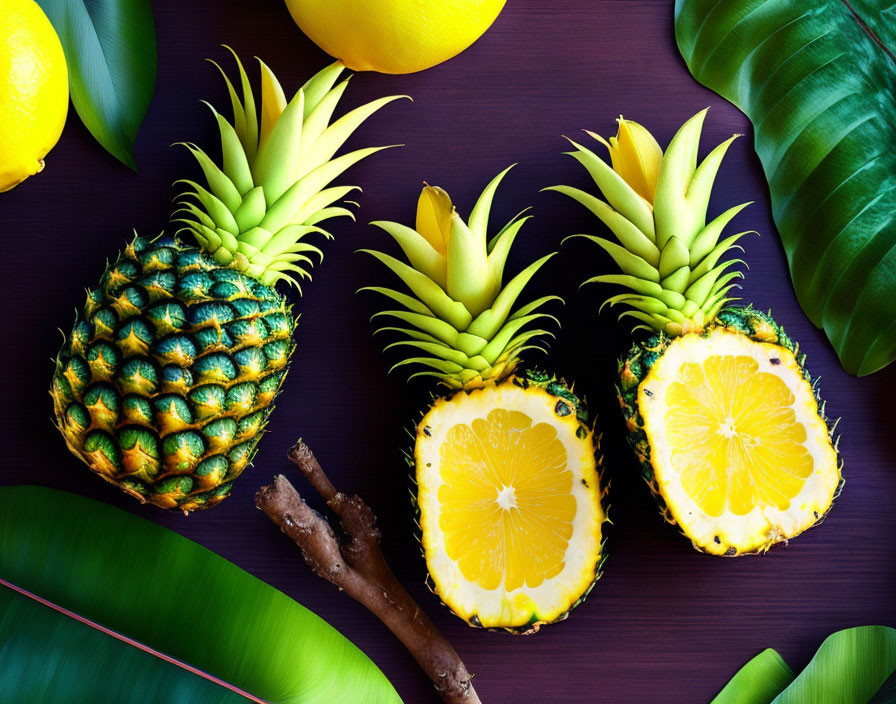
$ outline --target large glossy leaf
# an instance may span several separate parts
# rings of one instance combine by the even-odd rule
[[[838,704],[891,704],[896,694],[896,629],[882,626],[866,626],[842,630],[828,637],[803,671],[795,678],[777,652],[768,648],[744,666],[712,702],[712,704],[807,704],[811,702]]]
[[[76,701],[94,704],[144,704],[148,702],[164,702],[168,704],[246,704],[249,699],[210,680],[136,647],[126,647],[116,638],[0,585],[0,702],[53,702]]]
[[[770,704],[780,692],[784,690],[794,679],[793,673],[777,652],[769,647],[744,665],[713,700],[711,704]]]
[[[0,690],[0,701],[71,701],[72,687],[103,693],[77,701],[118,702],[114,694],[138,682],[150,687],[183,663],[271,704],[329,704],[343,701],[370,704],[395,704],[401,701],[384,676],[362,652],[312,612],[220,557],[176,533],[107,505],[66,492],[36,487],[0,487],[0,579],[71,613],[67,616],[0,585],[0,671],[31,671],[52,689],[40,697],[30,697],[31,678],[3,681],[6,687],[22,686],[14,691]],[[195,692],[195,702],[239,700],[234,693],[197,675],[171,677],[184,692]],[[90,621],[175,661],[168,661],[82,623]],[[23,630],[14,624],[33,616],[35,627]],[[96,661],[71,646],[74,641],[83,652],[96,645]],[[140,701],[158,701],[150,696]]]
[[[88,129],[104,148],[131,168],[136,168],[133,151],[137,133],[149,106],[154,88],[156,72],[156,39],[150,0],[37,0],[50,19],[61,40],[68,65],[71,98],[77,112]]]
[[[862,375],[876,371],[896,359],[896,149],[896,66],[891,50],[896,47],[896,26],[889,0],[781,0],[675,0],[675,30],[679,48],[694,77],[744,110],[754,125],[756,150],[764,167],[772,198],[773,214],[786,251],[797,296],[808,317],[827,334],[847,371]]]
[[[896,700],[896,669],[894,671],[872,698],[868,702],[868,704],[893,704]]]
[[[804,704],[808,702],[841,702],[845,704],[864,704],[870,700],[896,669],[896,629],[878,626],[865,626],[840,631],[827,638],[809,664],[786,690],[774,700],[773,704]]]

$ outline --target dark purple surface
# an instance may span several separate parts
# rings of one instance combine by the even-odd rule
[[[308,572],[296,549],[253,505],[253,492],[279,471],[297,480],[283,453],[299,435],[307,440],[339,487],[363,495],[381,518],[387,554],[399,576],[453,642],[474,673],[483,702],[705,702],[744,662],[766,646],[775,646],[795,669],[803,666],[826,635],[839,628],[874,623],[896,625],[896,523],[892,401],[896,369],[858,380],[843,373],[829,345],[797,307],[770,214],[767,190],[749,138],[736,142],[721,170],[710,212],[747,200],[757,201],[733,225],[763,234],[744,240],[750,269],[742,297],[773,313],[804,350],[839,427],[848,483],[826,523],[765,557],[730,560],[701,555],[659,518],[627,448],[611,387],[616,355],[627,346],[627,330],[610,311],[597,317],[600,290],[576,288],[579,281],[612,268],[595,246],[571,241],[537,278],[531,293],[558,293],[568,301],[549,361],[601,410],[612,486],[608,569],[589,599],[566,621],[528,639],[470,629],[447,611],[423,585],[424,567],[412,534],[407,472],[399,454],[406,425],[429,391],[427,382],[405,383],[371,338],[368,318],[381,302],[353,293],[359,286],[391,282],[386,270],[354,249],[388,246],[385,233],[363,224],[379,218],[411,222],[422,180],[447,188],[464,215],[485,183],[508,163],[519,162],[496,199],[495,223],[532,204],[536,218],[524,227],[511,263],[515,271],[575,232],[599,230],[593,217],[565,197],[538,189],[556,183],[586,186],[587,174],[564,151],[562,134],[577,135],[582,127],[611,134],[618,113],[646,124],[664,145],[684,119],[710,104],[703,153],[733,132],[752,133],[740,112],[694,82],[677,54],[672,33],[672,3],[667,0],[512,0],[487,35],[458,59],[411,76],[358,75],[347,90],[346,106],[390,93],[408,93],[416,100],[391,105],[361,128],[353,145],[405,143],[350,170],[347,181],[363,186],[358,224],[338,222],[325,259],[298,305],[302,315],[293,367],[256,462],[221,506],[186,517],[138,505],[73,459],[50,422],[50,361],[73,318],[73,309],[133,228],[148,235],[165,228],[177,177],[197,175],[187,152],[167,146],[183,139],[211,147],[217,131],[200,97],[226,107],[224,87],[205,57],[229,61],[218,43],[230,43],[244,58],[263,57],[290,92],[329,60],[296,29],[280,0],[214,3],[155,0],[160,57],[156,94],[137,145],[138,174],[131,173],[96,145],[73,113],[44,173],[0,197],[5,338],[0,348],[5,379],[0,415],[6,446],[3,482],[48,484],[101,499],[182,532],[275,586],[321,615],[370,655],[409,703],[438,701],[426,679],[395,639],[366,610]]]

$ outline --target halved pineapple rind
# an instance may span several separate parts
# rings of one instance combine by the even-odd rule
[[[473,625],[522,631],[536,630],[539,624],[557,621],[582,600],[598,576],[602,557],[601,525],[605,519],[594,435],[577,416],[575,404],[540,385],[513,379],[437,400],[419,424],[415,450],[422,543],[435,592],[456,614]]]
[[[673,519],[698,548],[716,554],[755,552],[793,537],[815,524],[829,509],[841,481],[838,458],[811,386],[790,350],[717,327],[706,335],[688,335],[674,339],[638,387],[638,405],[649,445],[655,483]]]

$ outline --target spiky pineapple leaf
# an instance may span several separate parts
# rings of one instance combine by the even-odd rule
[[[157,63],[155,30],[150,0],[37,0],[60,37],[68,67],[71,98],[77,113],[89,131],[106,150],[129,167],[137,169],[133,151],[137,134],[148,109],[154,90]]]
[[[847,372],[863,375],[877,371],[896,359],[896,195],[892,176],[896,171],[896,109],[893,55],[896,46],[891,3],[869,0],[675,0],[675,29],[678,46],[693,76],[743,110],[755,126],[755,147],[769,183],[774,218],[785,249],[797,298],[810,320],[827,334]]]
[[[370,223],[387,232],[400,247],[407,262],[375,250],[359,250],[376,258],[396,275],[409,290],[411,295],[383,287],[371,286],[360,289],[381,293],[407,310],[383,310],[374,315],[394,318],[410,327],[394,324],[382,326],[375,332],[394,332],[406,338],[388,345],[386,349],[409,349],[429,354],[399,361],[392,369],[412,364],[422,365],[428,369],[410,376],[433,376],[452,388],[471,388],[506,377],[515,370],[521,350],[541,348],[525,344],[540,335],[550,334],[541,329],[522,330],[543,318],[559,323],[554,316],[535,310],[558,297],[549,295],[513,308],[530,279],[553,254],[548,255],[531,264],[504,285],[505,266],[509,252],[521,228],[530,218],[527,208],[517,214],[492,237],[488,236],[490,211],[497,189],[512,166],[505,169],[490,181],[474,205],[468,222],[464,222],[444,189],[425,184],[418,201],[415,229],[389,220]]]
[[[364,148],[334,156],[352,134],[365,120],[384,106],[404,96],[389,96],[361,105],[329,124],[348,79],[333,87],[344,67],[339,61],[316,73],[289,101],[272,70],[259,59],[261,78],[261,99],[258,105],[245,67],[232,49],[225,47],[233,54],[239,77],[240,93],[219,63],[211,61],[224,78],[233,113],[232,123],[207,102],[218,124],[222,154],[220,166],[195,144],[183,144],[197,160],[209,189],[192,181],[180,181],[190,187],[183,195],[175,222],[182,224],[220,264],[230,265],[271,286],[283,279],[300,290],[298,280],[309,279],[313,262],[303,251],[323,256],[319,248],[298,241],[311,231],[332,240],[331,234],[315,225],[335,217],[355,218],[351,211],[337,203],[357,186],[327,186],[347,169],[363,159],[388,147]]]
[[[171,531],[113,507],[66,492],[37,487],[0,488],[0,579],[71,613],[55,611],[0,583],[0,672],[29,675],[0,677],[0,701],[68,701],[75,691],[81,701],[102,702],[153,701],[228,702],[246,699],[202,676],[201,672],[272,704],[354,701],[395,704],[401,701],[384,676],[362,652],[312,612],[217,555]],[[133,641],[127,643],[84,624],[88,620]],[[152,697],[152,690],[164,686],[165,696]],[[118,696],[132,687],[137,698]],[[186,663],[200,674],[186,673]],[[134,642],[157,653],[136,649]],[[29,628],[15,627],[28,619]],[[145,682],[147,691],[135,687]]]

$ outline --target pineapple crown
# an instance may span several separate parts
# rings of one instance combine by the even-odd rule
[[[280,83],[266,64],[259,59],[261,74],[260,114],[244,67],[235,52],[227,47],[235,57],[240,77],[242,100],[221,65],[211,61],[223,75],[232,104],[233,119],[231,123],[208,103],[220,130],[222,161],[219,167],[203,150],[191,143],[184,144],[198,161],[207,182],[207,188],[191,180],[179,181],[190,187],[179,202],[181,217],[175,219],[210,253],[218,264],[235,268],[270,286],[282,279],[298,287],[297,278],[310,278],[311,254],[323,257],[321,249],[302,240],[311,232],[332,238],[319,224],[340,215],[354,219],[350,211],[335,204],[358,187],[352,186],[326,187],[335,177],[364,158],[387,147],[376,147],[360,149],[332,158],[358,126],[383,106],[403,96],[384,97],[354,109],[330,124],[331,117],[349,81],[335,82],[345,67],[337,61],[315,74],[288,103]]]
[[[411,376],[433,376],[453,389],[473,389],[508,376],[516,368],[521,351],[531,348],[541,349],[532,339],[540,335],[552,335],[547,330],[529,327],[537,320],[554,317],[537,310],[549,300],[561,300],[556,296],[545,296],[512,310],[523,289],[535,273],[554,253],[546,255],[530,265],[503,286],[503,277],[507,256],[518,233],[529,216],[519,213],[492,238],[487,238],[489,214],[495,193],[509,166],[490,182],[477,201],[467,222],[460,217],[447,193],[439,188],[425,185],[417,203],[416,229],[393,222],[372,222],[390,234],[403,251],[408,263],[378,251],[362,250],[378,259],[400,278],[413,295],[381,287],[364,288],[384,295],[399,305],[400,309],[382,311],[375,316],[389,316],[405,325],[380,327],[376,332],[393,331],[407,337],[385,347],[407,346],[420,353],[398,362],[393,368],[409,364],[421,365],[427,369]]]
[[[654,137],[641,125],[620,117],[618,135],[608,141],[591,132],[587,133],[609,149],[612,167],[587,148],[569,139],[576,151],[567,152],[586,167],[606,202],[583,190],[561,185],[547,189],[566,194],[586,207],[612,231],[619,243],[592,235],[578,235],[599,244],[614,260],[623,274],[595,276],[584,283],[600,282],[620,285],[633,291],[609,297],[603,305],[627,304],[631,309],[621,314],[641,321],[637,328],[677,335],[703,329],[732,298],[728,295],[743,273],[729,268],[744,261],[732,258],[719,264],[723,255],[731,249],[741,249],[736,243],[747,231],[721,239],[724,227],[750,202],[731,207],[706,225],[706,214],[712,187],[723,157],[736,135],[714,148],[698,167],[697,156],[705,109],[687,121],[671,140],[664,155]]]

